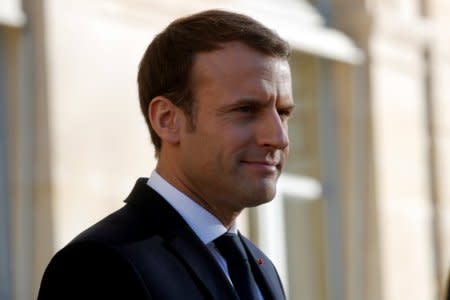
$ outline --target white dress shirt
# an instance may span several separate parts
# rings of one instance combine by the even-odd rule
[[[194,232],[210,251],[230,281],[231,282],[227,266],[226,260],[223,258],[213,242],[217,238],[227,232],[237,234],[237,226],[234,222],[229,230],[213,215],[186,195],[177,189],[162,177],[154,170],[146,183],[163,197],[182,217]],[[255,282],[256,287],[259,299],[263,299],[260,289]]]

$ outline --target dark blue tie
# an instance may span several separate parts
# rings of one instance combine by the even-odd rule
[[[228,267],[228,271],[236,291],[241,300],[257,300],[256,282],[251,271],[249,261],[242,243],[236,234],[226,233],[213,241],[221,254],[225,258]]]

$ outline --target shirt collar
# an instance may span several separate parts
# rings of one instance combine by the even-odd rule
[[[237,227],[235,221],[229,230],[213,215],[186,195],[177,189],[162,177],[154,170],[148,180],[147,185],[154,189],[158,193],[177,211],[196,234],[205,245],[209,243],[226,232],[237,233]]]

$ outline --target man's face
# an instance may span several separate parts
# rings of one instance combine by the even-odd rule
[[[276,183],[288,155],[287,120],[294,106],[293,102],[290,71],[288,63],[285,59],[276,58],[262,54],[238,42],[224,43],[224,48],[216,51],[198,54],[195,58],[193,67],[194,119],[195,129],[189,128],[188,122],[184,122],[180,138],[180,178],[191,197],[222,220],[230,216],[236,216],[243,208],[255,206],[269,201],[274,197],[276,190]]]

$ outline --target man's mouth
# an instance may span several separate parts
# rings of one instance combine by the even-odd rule
[[[256,171],[267,173],[279,173],[282,167],[282,152],[277,151],[266,153],[263,157],[262,155],[254,157],[250,157],[242,159],[241,162],[246,166]]]
[[[280,162],[276,161],[256,160],[245,160],[241,162],[246,166],[257,171],[263,172],[267,172],[271,173],[278,172]]]

